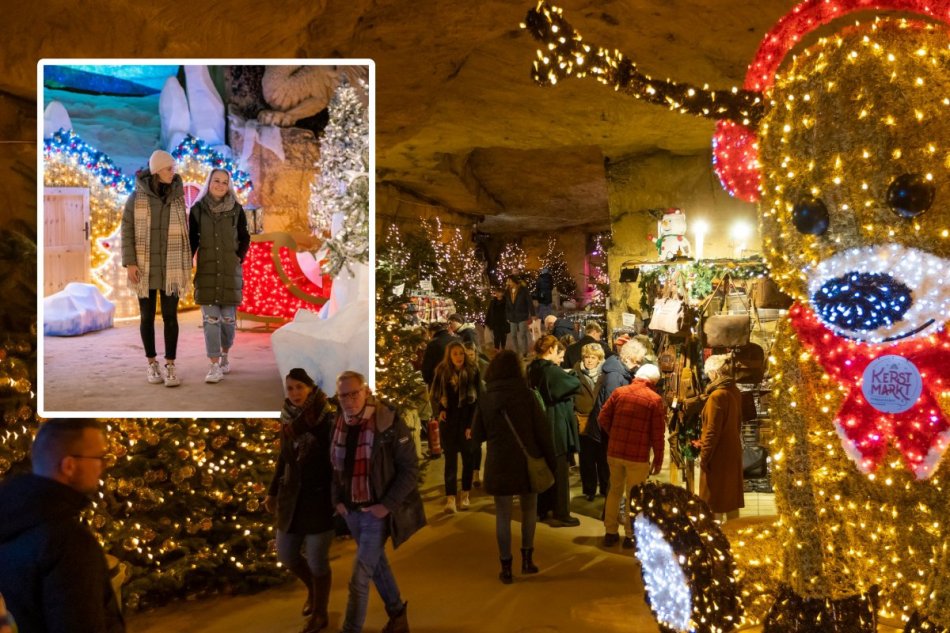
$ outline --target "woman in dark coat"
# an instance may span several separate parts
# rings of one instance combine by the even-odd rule
[[[228,354],[235,340],[237,307],[242,301],[243,276],[242,263],[249,248],[250,239],[243,207],[238,203],[229,172],[222,169],[212,169],[203,189],[191,210],[189,218],[189,240],[193,257],[197,253],[195,280],[195,301],[201,308],[206,351],[210,366],[205,379],[206,383],[217,383],[231,370]]]
[[[436,367],[430,390],[430,398],[433,414],[439,421],[440,439],[444,456],[444,480],[446,499],[444,511],[453,514],[457,509],[468,510],[470,503],[470,491],[472,487],[474,471],[478,468],[472,434],[472,426],[477,402],[481,388],[481,379],[476,365],[470,361],[461,342],[456,339],[447,345],[442,362]],[[458,458],[460,454],[462,459],[462,489],[456,504]]]
[[[331,582],[331,569],[329,565],[329,548],[334,536],[334,509],[331,498],[332,466],[330,460],[330,441],[335,413],[326,396],[302,368],[293,368],[286,377],[287,396],[281,415],[280,453],[275,472],[265,499],[265,508],[276,515],[278,559],[308,587],[308,598],[302,613],[309,618],[302,632],[314,633],[328,625],[328,604]],[[303,546],[307,557],[300,555]]]
[[[702,427],[699,459],[701,471],[699,495],[715,514],[728,514],[727,518],[738,518],[738,509],[744,507],[744,497],[741,436],[741,395],[732,377],[722,370],[728,356],[716,355],[707,358],[704,369],[711,382],[704,391],[708,397],[702,411]]]
[[[578,418],[580,435],[579,458],[582,491],[588,501],[592,501],[599,487],[601,495],[606,496],[609,483],[609,469],[606,459],[606,452],[602,448],[602,435],[599,425],[595,420],[592,425],[589,417],[599,390],[603,383],[601,370],[604,364],[604,350],[596,341],[581,347],[581,359],[574,366],[571,372],[580,379],[581,389],[574,395],[574,409]]]
[[[547,512],[553,510],[554,516],[550,523],[552,527],[578,526],[581,522],[570,514],[569,461],[580,445],[577,420],[574,411],[573,396],[581,387],[579,379],[560,367],[565,348],[551,334],[539,338],[535,346],[536,357],[527,368],[528,385],[538,391],[546,408],[546,417],[550,426],[556,459],[555,485],[539,497],[539,517],[544,518]]]
[[[522,574],[538,573],[538,569],[533,562],[533,544],[537,515],[537,494],[531,490],[527,467],[527,460],[512,431],[513,427],[528,453],[535,457],[544,457],[553,473],[555,468],[554,448],[548,423],[536,399],[526,385],[518,355],[509,349],[498,353],[490,363],[486,372],[486,389],[479,401],[473,431],[476,442],[487,441],[484,484],[487,492],[494,496],[496,507],[496,533],[502,569],[499,576],[503,583],[512,583],[511,522],[513,496],[518,494],[521,511],[521,532]]]
[[[121,220],[122,264],[126,268],[130,288],[137,294],[140,310],[140,333],[148,363],[147,382],[172,387],[180,385],[175,366],[179,333],[177,314],[179,299],[190,292],[192,255],[189,244],[187,212],[181,176],[175,173],[175,160],[169,153],[156,149],[149,159],[149,168],[136,174],[134,192],[128,197]],[[157,360],[154,323],[157,304],[161,310],[164,332],[165,369],[163,374]]]
[[[485,325],[492,333],[494,349],[497,351],[504,350],[507,342],[507,337],[510,327],[506,314],[504,290],[500,288],[496,288],[492,290],[492,298],[487,309],[485,317]]]

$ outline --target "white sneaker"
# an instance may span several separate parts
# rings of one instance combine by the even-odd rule
[[[180,381],[176,374],[176,369],[174,364],[166,364],[165,366],[166,374],[164,379],[164,383],[166,387],[172,387],[180,385]]]
[[[459,499],[459,506],[460,510],[465,511],[469,510],[470,504],[470,493],[467,491],[461,491]]]
[[[444,513],[449,514],[453,514],[457,512],[456,504],[456,500],[455,496],[447,496],[446,501],[444,509]]]
[[[216,383],[220,382],[223,378],[223,374],[219,363],[211,363],[210,368],[206,376],[205,381],[207,383]]]
[[[219,362],[219,366],[222,374],[228,374],[231,370],[227,354],[221,354]]]
[[[164,382],[158,362],[149,362],[147,372],[147,381],[151,384],[159,384]]]

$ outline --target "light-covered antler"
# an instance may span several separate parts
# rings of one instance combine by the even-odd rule
[[[581,36],[562,16],[562,10],[542,0],[535,9],[529,10],[523,25],[543,46],[538,50],[532,73],[533,78],[540,86],[549,86],[567,78],[592,76],[602,83],[640,99],[684,113],[720,120],[727,119],[745,126],[755,126],[764,114],[764,102],[760,93],[736,88],[729,90],[711,90],[706,86],[699,88],[670,80],[657,80],[639,71],[636,64],[617,50],[611,51],[584,43]]]

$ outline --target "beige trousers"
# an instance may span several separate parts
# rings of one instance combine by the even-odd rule
[[[645,481],[650,473],[651,464],[625,460],[608,456],[607,461],[610,473],[609,488],[605,503],[604,525],[607,534],[618,534],[619,526],[618,514],[621,498],[626,497],[632,487]],[[631,525],[625,520],[625,532],[628,537],[633,537]]]

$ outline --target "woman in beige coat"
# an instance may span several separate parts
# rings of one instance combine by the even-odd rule
[[[744,507],[742,452],[740,428],[741,420],[741,396],[732,377],[723,371],[723,366],[728,358],[726,355],[715,355],[708,358],[703,368],[710,382],[706,389],[707,400],[702,412],[702,428],[699,459],[701,470],[699,495],[716,515],[725,514],[727,518],[738,518],[738,509]]]

